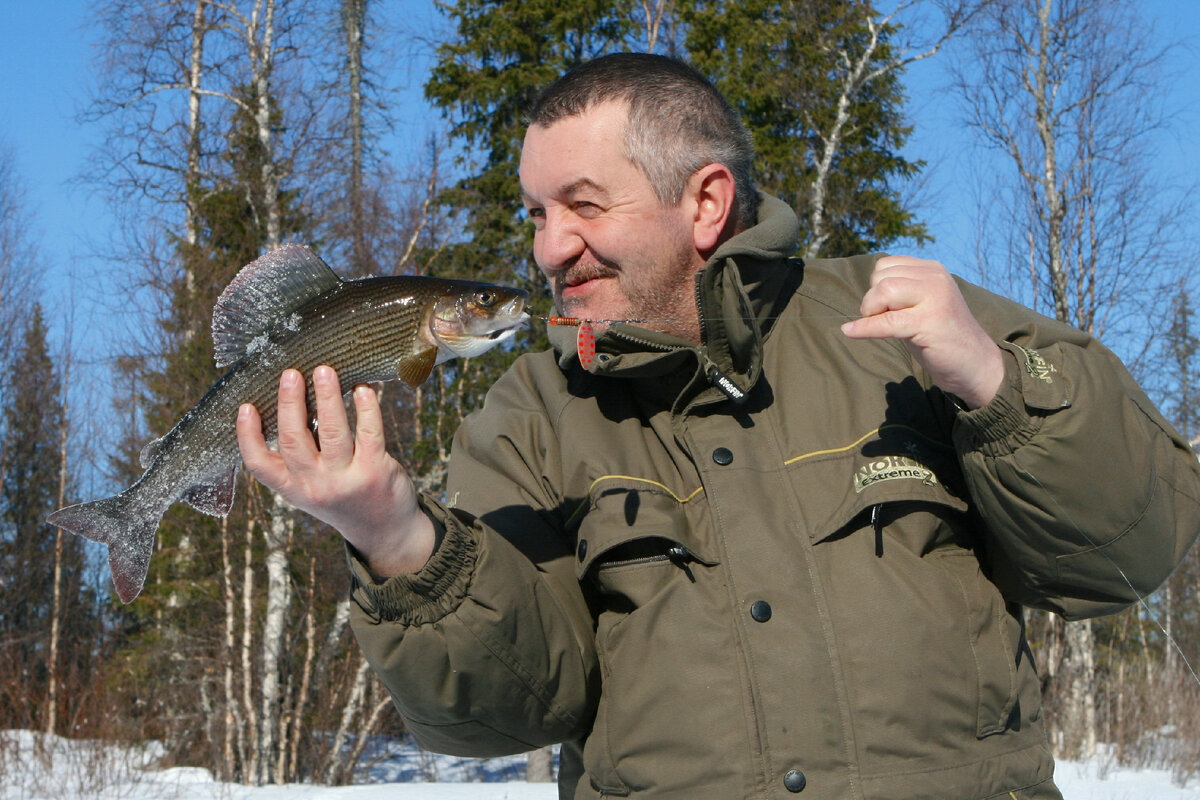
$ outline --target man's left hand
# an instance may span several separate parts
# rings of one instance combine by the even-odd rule
[[[1003,353],[993,339],[985,332],[969,309],[953,278],[941,263],[902,256],[887,256],[878,260],[871,278],[871,287],[864,296],[860,308],[862,317],[842,325],[844,334],[854,339],[895,338],[903,340],[915,358],[930,375],[937,386],[960,399],[969,408],[980,408],[994,397],[1004,378]]]

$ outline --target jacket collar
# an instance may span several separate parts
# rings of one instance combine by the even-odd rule
[[[702,339],[701,346],[628,323],[615,323],[595,339],[596,356],[589,370],[592,374],[620,377],[658,377],[681,368],[694,353],[711,382],[735,400],[746,393],[757,379],[761,366],[762,339],[786,298],[790,271],[779,267],[796,249],[800,225],[794,211],[777,198],[760,193],[759,223],[729,239],[719,247],[696,277],[696,296],[700,315]],[[552,325],[549,334],[564,369],[578,360],[576,347],[578,328]]]

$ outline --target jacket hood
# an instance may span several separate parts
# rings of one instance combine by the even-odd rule
[[[694,354],[714,385],[736,400],[750,390],[760,371],[762,339],[790,292],[783,291],[797,271],[780,267],[796,250],[800,223],[791,208],[778,199],[760,192],[758,223],[721,244],[696,276],[696,293],[703,342],[699,345],[629,323],[615,323],[594,339],[596,356],[588,370],[594,374],[621,377],[656,377],[678,369]],[[577,359],[577,327],[551,326],[549,335],[564,370]]]

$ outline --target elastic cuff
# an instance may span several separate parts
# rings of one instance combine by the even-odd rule
[[[477,555],[477,544],[471,528],[434,500],[421,495],[421,507],[434,523],[438,536],[438,544],[430,559],[420,571],[382,579],[372,573],[356,550],[347,543],[347,556],[352,579],[351,596],[367,615],[377,622],[389,621],[413,626],[436,622],[456,610],[466,596]]]
[[[1024,400],[1018,356],[1010,348],[1000,345],[1004,353],[1005,375],[995,397],[985,405],[977,409],[959,411],[954,428],[954,439],[960,452],[977,451],[988,457],[997,457],[1009,454],[1030,440],[1042,426],[1044,415],[1031,414]]]

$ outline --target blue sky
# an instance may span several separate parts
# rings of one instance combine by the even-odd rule
[[[89,3],[84,0],[5,1],[0,12],[0,143],[14,151],[19,171],[28,186],[28,199],[34,223],[31,234],[40,247],[46,271],[45,298],[49,303],[61,299],[69,288],[72,297],[87,296],[86,279],[70,277],[93,273],[92,242],[103,242],[114,224],[112,211],[73,179],[80,174],[99,131],[75,122],[75,114],[86,99],[94,37],[86,27]],[[974,223],[972,205],[965,191],[965,161],[974,156],[968,133],[960,125],[937,58],[912,69],[907,79],[910,115],[917,127],[908,148],[909,157],[929,161],[930,177],[921,214],[938,241],[917,254],[938,258],[968,278],[972,277],[965,260]],[[1189,0],[1150,0],[1142,4],[1148,17],[1157,18],[1159,33],[1189,42],[1191,50],[1177,52],[1175,66],[1181,71],[1169,102],[1179,115],[1176,138],[1162,142],[1161,157],[1177,164],[1171,171],[1188,182],[1200,178],[1200,96],[1200,4]],[[398,153],[441,124],[435,113],[424,107],[420,95],[421,75],[406,58],[387,79],[401,88],[397,99],[406,108],[391,149]],[[431,0],[402,0],[387,7],[412,33],[425,33],[439,23]]]

